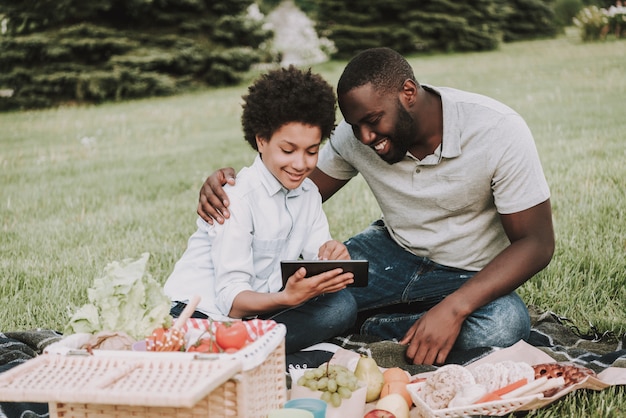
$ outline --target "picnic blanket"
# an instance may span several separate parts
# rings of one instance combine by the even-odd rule
[[[610,367],[626,368],[626,333],[617,336],[614,332],[600,332],[590,323],[586,331],[568,319],[550,311],[542,312],[534,307],[530,307],[529,311],[531,315],[531,331],[527,343],[543,351],[558,362],[573,362],[590,368],[598,373]],[[413,374],[434,370],[434,366],[415,365],[408,363],[404,354],[407,348],[392,341],[381,341],[373,337],[358,335],[351,335],[346,337],[336,337],[333,342],[343,348],[369,355],[374,358],[379,366],[387,368],[397,366],[402,368]],[[480,347],[473,350],[457,351],[452,350],[445,363],[453,364],[468,365],[500,349],[495,347]]]
[[[0,333],[0,373],[17,366],[41,354],[48,345],[61,340],[63,336],[61,334],[51,330],[39,329],[29,331]],[[26,418],[49,417],[48,404],[16,402],[0,402],[0,418]]]
[[[618,335],[611,332],[600,332],[592,325],[588,325],[585,329],[552,312],[542,312],[531,307],[532,328],[528,344],[543,351],[557,361],[572,361],[590,368],[599,373],[609,368],[623,368],[626,376],[626,334]],[[343,337],[336,337],[331,341],[332,345],[360,353],[371,355],[381,367],[400,367],[414,374],[435,370],[434,366],[413,365],[407,362],[404,353],[407,348],[394,341],[389,341],[361,335],[351,335]],[[30,331],[0,333],[0,372],[5,371],[41,354],[48,345],[63,338],[61,334],[52,330],[39,329]],[[36,418],[49,416],[47,404],[20,402],[0,402],[0,418]],[[298,367],[315,367],[333,357],[332,351],[314,350],[287,357],[287,364]],[[493,347],[482,347],[474,350],[450,353],[447,363],[467,365],[501,349]]]

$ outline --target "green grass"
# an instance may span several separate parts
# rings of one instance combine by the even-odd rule
[[[219,167],[230,166],[237,168],[249,164],[255,154],[242,139],[240,128],[240,96],[246,91],[247,82],[237,87],[206,90],[180,96],[102,105],[0,114],[0,305],[0,332],[42,328],[62,329],[72,311],[86,302],[86,291],[107,263],[150,252],[149,271],[157,280],[164,282],[194,229],[198,192],[205,177]],[[551,264],[519,290],[526,302],[573,319],[584,331],[587,324],[622,335],[626,330],[626,73],[626,41],[582,44],[574,33],[557,39],[509,44],[494,52],[410,57],[419,81],[482,93],[504,101],[523,115],[533,131],[551,189],[558,248]],[[359,177],[325,204],[334,237],[343,240],[363,229],[380,214],[376,201]],[[597,393],[579,392],[547,409],[529,414],[540,417],[587,416],[626,416],[626,391],[620,386]],[[329,62],[315,67],[334,84],[346,62]]]

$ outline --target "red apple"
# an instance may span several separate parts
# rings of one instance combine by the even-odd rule
[[[392,413],[388,411],[380,409],[375,409],[370,411],[363,417],[366,418],[396,418],[396,416]]]

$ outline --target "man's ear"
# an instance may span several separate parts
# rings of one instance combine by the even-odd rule
[[[416,83],[412,79],[407,79],[403,84],[402,88],[400,92],[400,99],[405,105],[410,106],[414,104],[417,99],[418,93],[418,87]]]

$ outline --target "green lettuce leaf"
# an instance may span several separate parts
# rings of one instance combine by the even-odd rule
[[[145,252],[138,260],[125,259],[120,262],[115,261],[106,266],[103,273],[103,277],[95,279],[93,286],[87,290],[89,302],[74,313],[64,330],[64,334],[85,333],[94,333],[102,331],[124,332],[136,340],[140,340],[151,334],[155,328],[171,325],[172,319],[169,314],[170,306],[170,300],[164,293],[161,285],[146,272],[146,267],[150,254]]]

